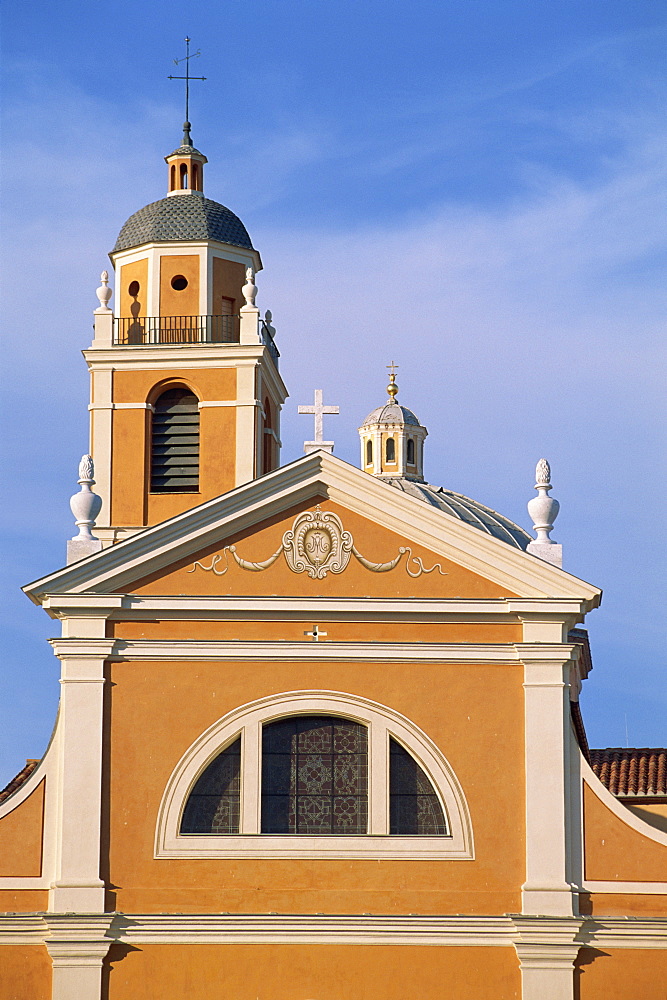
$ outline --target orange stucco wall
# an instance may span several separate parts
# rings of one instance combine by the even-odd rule
[[[639,818],[663,832],[667,832],[667,803],[642,803],[641,805],[633,804],[631,805],[626,802],[624,805]]]
[[[462,962],[459,948],[320,945],[199,945],[195,946],[153,945],[124,953],[121,946],[111,946],[108,1000],[130,1000],[151,995],[158,982],[160,1000],[208,1000],[212,997],[224,997],[230,1000],[388,1000],[443,1000],[448,997],[458,1000],[519,1000],[521,993],[519,968],[514,949],[485,947],[466,949],[466,963]]]
[[[138,582],[132,589],[139,594],[220,594],[382,597],[497,598],[516,595],[457,564],[418,545],[411,545],[412,557],[420,557],[428,570],[439,563],[445,576],[437,570],[413,578],[406,571],[407,553],[393,570],[381,573],[373,572],[363,566],[352,556],[345,572],[338,574],[328,573],[324,580],[311,579],[306,573],[296,574],[290,570],[283,556],[279,556],[274,564],[262,572],[245,571],[222,552],[225,545],[234,544],[240,557],[249,561],[264,561],[280,548],[284,532],[291,527],[295,516],[304,509],[315,510],[314,502],[244,532],[225,538],[172,570]],[[400,548],[411,544],[409,539],[323,498],[321,502],[323,510],[336,512],[341,518],[345,530],[351,531],[356,547],[365,558],[373,562],[385,562],[396,558]],[[193,569],[196,560],[209,570],[198,566]],[[417,565],[413,562],[409,564],[414,572]],[[215,566],[217,573],[210,570],[211,565]],[[225,571],[226,560],[230,567]]]
[[[45,780],[42,780],[35,790],[19,805],[0,820],[0,876],[5,877],[15,876],[36,877],[41,875],[43,817]]]
[[[600,801],[591,788],[584,782],[585,879],[589,880],[612,881],[667,882],[667,846],[659,844],[633,829],[617,817]]]
[[[120,272],[117,284],[117,294],[120,304],[120,317],[128,317],[147,316],[146,308],[148,289],[148,259],[144,258],[124,265],[120,268]],[[137,295],[132,297],[129,293],[129,286],[133,281],[137,281],[140,287]]]
[[[318,623],[328,631],[327,641],[351,641],[404,642],[408,633],[410,642],[481,642],[500,643],[521,642],[522,626],[517,623],[447,623],[391,621],[360,621],[332,620],[325,614],[318,617]],[[304,641],[305,633],[312,631],[312,618],[306,618],[287,621],[272,620],[269,615],[258,621],[241,620],[220,622],[196,620],[178,621],[113,621],[108,624],[107,637],[132,640],[141,639],[215,640],[220,641],[240,640],[247,641],[275,640],[280,641]]]
[[[213,314],[219,314],[222,297],[234,299],[233,313],[236,314],[244,300],[242,296],[241,289],[245,281],[245,266],[237,261],[230,261],[216,256],[213,260]]]
[[[110,776],[110,882],[116,887],[112,904],[126,912],[205,911],[307,913],[515,913],[520,907],[520,887],[524,879],[524,836],[517,818],[524,816],[523,719],[522,671],[520,667],[335,663],[130,663],[111,664],[107,693],[111,723],[107,765]],[[404,714],[427,733],[444,752],[462,785],[472,815],[476,855],[475,861],[183,859],[153,859],[158,807],[169,776],[183,753],[204,730],[231,710],[260,697],[297,689],[346,691],[374,700]],[[161,692],[157,712],[154,692]]]
[[[582,915],[598,917],[611,916],[644,917],[667,917],[667,894],[609,893],[600,893],[580,894],[580,911]]]
[[[576,963],[575,980],[578,990],[575,994],[578,1000],[664,1000],[667,995],[667,949],[600,949],[582,948]]]
[[[160,257],[160,316],[194,316],[200,314],[200,300],[199,296],[200,282],[200,259],[198,255],[165,255]],[[188,283],[187,287],[180,291],[172,288],[171,281],[177,275],[185,277]]]
[[[48,890],[23,890],[1,889],[0,894],[0,913],[20,913],[41,912],[46,910],[48,905]]]
[[[227,491],[235,486],[236,438],[236,417],[234,407],[205,407],[200,412],[200,441],[201,471],[200,492],[184,494],[149,494],[149,480],[150,411],[146,409],[118,409],[113,411],[111,521],[115,525],[138,526],[157,523]],[[115,371],[113,379],[113,403],[143,404],[152,402],[158,395],[172,384],[188,385],[201,401],[233,401],[236,397],[236,371],[231,368],[206,368],[183,372],[178,369]]]
[[[51,1000],[52,965],[46,947],[42,945],[30,945],[28,946],[4,946],[0,948],[0,997],[4,1000]]]

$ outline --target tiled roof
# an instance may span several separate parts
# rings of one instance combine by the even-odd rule
[[[0,803],[11,796],[29,777],[37,766],[40,761],[36,759],[28,759],[24,767],[0,792]]]
[[[250,238],[241,220],[225,206],[195,194],[189,193],[174,195],[149,204],[133,214],[123,225],[114,248],[116,252],[153,242],[176,241],[214,240],[253,250]]]
[[[630,797],[667,797],[667,748],[607,748],[607,749],[590,749],[590,758],[591,766],[597,776],[613,795],[621,798]]]

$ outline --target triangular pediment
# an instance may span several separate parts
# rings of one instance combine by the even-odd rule
[[[457,598],[574,598],[593,608],[599,601],[599,590],[557,568],[384,483],[324,452],[316,452],[46,577],[23,589],[38,604],[49,594],[77,594],[142,593],[156,595],[255,595]]]

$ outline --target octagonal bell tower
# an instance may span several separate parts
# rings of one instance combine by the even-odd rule
[[[205,155],[193,146],[187,122],[180,146],[167,156],[167,196],[136,211],[122,227],[110,257],[115,271],[115,303],[112,311],[105,280],[98,293],[101,304],[95,313],[95,335],[91,347],[84,353],[91,375],[91,452],[95,463],[97,490],[104,500],[97,532],[106,544],[179,513],[278,467],[280,444],[280,411],[287,395],[281,376],[270,311],[263,320],[255,303],[255,276],[263,265],[241,220],[226,207],[204,196]]]

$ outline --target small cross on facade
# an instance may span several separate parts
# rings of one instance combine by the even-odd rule
[[[329,634],[325,631],[321,631],[318,624],[313,626],[313,631],[304,631],[304,635],[312,638],[314,642],[318,642],[320,637],[320,636],[325,637]]]
[[[333,453],[334,441],[323,441],[323,415],[327,414],[339,414],[339,406],[329,406],[323,405],[322,398],[323,392],[320,388],[314,391],[314,405],[310,406],[302,405],[298,405],[298,414],[310,414],[314,415],[314,440],[304,442],[304,453],[308,454],[319,449]]]

